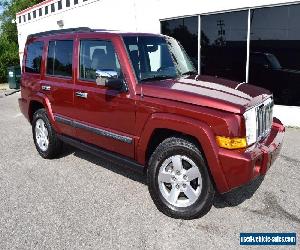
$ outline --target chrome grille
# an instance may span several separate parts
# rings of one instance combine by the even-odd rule
[[[256,120],[257,136],[258,141],[268,135],[271,129],[273,120],[273,109],[274,103],[272,98],[269,98],[256,108]]]

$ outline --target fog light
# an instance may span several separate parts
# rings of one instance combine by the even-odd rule
[[[219,147],[229,149],[238,149],[245,148],[247,147],[247,143],[246,138],[232,138],[220,136],[216,136],[216,141],[219,146]]]

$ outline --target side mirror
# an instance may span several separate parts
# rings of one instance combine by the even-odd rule
[[[121,91],[122,90],[124,86],[124,82],[123,80],[118,78],[118,74],[116,71],[112,70],[96,70],[96,81],[97,85],[102,86],[104,86],[110,89],[115,90]]]

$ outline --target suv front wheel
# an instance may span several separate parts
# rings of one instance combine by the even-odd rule
[[[33,117],[32,126],[32,130],[34,142],[37,150],[42,157],[46,159],[51,159],[57,156],[61,151],[62,147],[62,143],[58,138],[55,131],[52,127],[50,123],[45,109],[39,109],[34,113]]]
[[[204,215],[210,210],[215,192],[213,186],[206,164],[200,151],[195,144],[183,138],[172,137],[165,140],[159,145],[150,158],[148,168],[148,179],[149,191],[152,198],[158,209],[165,214],[174,218],[188,219],[192,219],[200,217]]]

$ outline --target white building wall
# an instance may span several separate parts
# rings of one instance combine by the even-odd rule
[[[66,8],[65,0],[62,0],[63,10],[57,11],[57,0],[46,0],[43,4],[22,13],[17,14],[16,18],[18,29],[20,53],[21,58],[27,36],[31,34],[55,29],[59,29],[57,21],[63,20],[64,24],[63,28],[82,27],[87,27],[101,29],[112,29],[126,31],[132,31],[156,33],[160,33],[160,20],[177,17],[201,14],[245,8],[286,3],[290,2],[286,0],[229,0],[224,1],[202,0],[154,0],[150,1],[146,0],[89,0],[85,2],[79,0],[79,4],[74,6],[71,0],[71,7]],[[26,14],[27,20],[27,13],[37,9],[37,18],[29,21],[18,23],[18,17]],[[52,3],[56,4],[56,9],[55,13],[51,13],[50,6]],[[43,6],[43,16],[38,18],[38,9]],[[49,5],[49,14],[44,16],[44,7]]]
[[[43,3],[26,11],[17,14],[16,18],[18,30],[19,47],[20,61],[22,61],[24,47],[28,35],[40,32],[59,29],[57,22],[62,20],[64,24],[63,28],[84,27],[88,27],[98,29],[108,29],[126,31],[139,32],[160,33],[160,20],[179,17],[220,12],[266,6],[273,6],[279,4],[291,3],[289,0],[228,0],[224,1],[210,0],[150,0],[89,0],[85,2],[79,0],[79,5],[73,6],[73,0],[71,0],[71,7],[66,8],[66,0],[62,0],[63,9],[57,12],[57,4],[58,0],[48,0]],[[300,107],[295,107],[275,106],[274,113],[282,120],[285,125],[294,126],[300,126]],[[35,20],[31,15],[31,21],[27,20],[27,13],[37,9],[37,17]],[[19,17],[24,15],[26,13],[26,22],[24,22],[18,23]],[[55,2],[56,12],[51,14],[50,5]],[[38,17],[38,9],[43,7],[43,17]],[[49,7],[49,14],[45,16],[44,8],[47,4]]]

